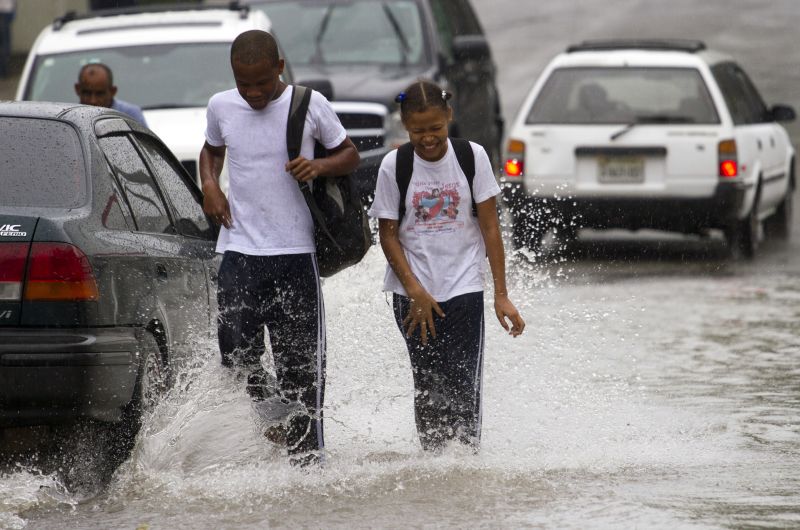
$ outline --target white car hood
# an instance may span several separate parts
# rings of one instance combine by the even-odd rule
[[[159,137],[176,156],[181,161],[189,160],[197,161],[205,140],[206,118],[206,107],[195,107],[192,108],[145,110],[144,114],[149,128],[156,133]]]

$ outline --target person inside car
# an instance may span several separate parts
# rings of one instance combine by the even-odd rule
[[[147,128],[147,124],[141,108],[134,104],[127,102],[115,97],[118,90],[113,81],[113,73],[107,65],[100,63],[88,63],[81,68],[78,77],[78,81],[75,85],[75,90],[81,104],[106,107],[125,113]]]

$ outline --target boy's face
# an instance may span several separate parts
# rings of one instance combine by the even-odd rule
[[[445,155],[447,150],[448,126],[452,116],[452,108],[445,109],[438,107],[429,107],[422,112],[412,112],[404,119],[403,123],[409,134],[410,141],[414,146],[416,153],[426,161],[437,161]]]
[[[234,77],[239,95],[255,110],[262,110],[278,95],[277,91],[281,84],[280,77],[284,68],[284,62],[281,58],[276,65],[267,60],[263,60],[252,64],[246,64],[234,59],[232,65]]]

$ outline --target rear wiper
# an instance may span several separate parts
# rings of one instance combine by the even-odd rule
[[[615,140],[623,135],[639,124],[644,124],[653,123],[658,124],[681,123],[694,123],[695,121],[692,117],[667,114],[653,114],[651,115],[641,115],[637,116],[620,130],[611,135],[610,140]]]

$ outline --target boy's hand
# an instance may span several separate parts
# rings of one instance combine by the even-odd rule
[[[524,331],[525,323],[520,314],[516,308],[506,295],[495,295],[495,309],[496,315],[502,327],[514,337],[519,335]],[[507,319],[511,323],[510,327]]]
[[[435,324],[433,318],[433,310],[441,317],[445,317],[445,314],[436,301],[432,298],[428,292],[423,289],[418,293],[413,296],[409,296],[411,302],[408,315],[403,319],[403,324],[406,328],[406,336],[411,337],[418,326],[420,329],[421,341],[423,345],[427,345],[428,335],[428,331],[434,339],[436,336]]]
[[[306,182],[314,180],[320,176],[319,165],[315,160],[309,160],[301,156],[300,156],[295,159],[288,162],[285,167],[287,172],[289,172],[298,182]]]
[[[203,210],[216,224],[221,224],[230,229],[232,225],[232,219],[228,201],[221,189],[217,184],[203,186]]]

